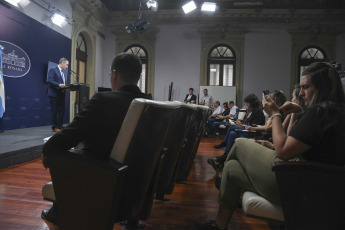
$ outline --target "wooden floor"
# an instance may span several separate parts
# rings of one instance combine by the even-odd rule
[[[200,144],[197,156],[194,161],[194,165],[188,181],[184,184],[177,184],[172,195],[165,196],[171,200],[167,202],[155,201],[151,215],[148,221],[143,222],[147,226],[146,230],[189,230],[193,228],[195,222],[203,222],[208,219],[215,217],[218,207],[217,200],[218,192],[213,183],[215,172],[206,162],[207,158],[222,154],[222,152],[213,150],[213,145],[217,144],[222,140],[218,138],[203,138]],[[42,186],[50,179],[49,171],[44,169],[39,158],[38,159],[9,168],[0,170],[0,230],[41,230],[54,229],[47,226],[40,216],[42,210],[50,207],[51,203],[42,199],[41,190]],[[242,211],[239,207],[235,213],[233,218],[229,225],[229,230],[270,230],[266,222],[250,218],[244,216]],[[121,225],[115,224],[114,229],[121,229]]]

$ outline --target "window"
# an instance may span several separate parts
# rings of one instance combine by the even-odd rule
[[[298,62],[299,72],[299,78],[300,78],[303,71],[306,67],[315,62],[319,62],[328,61],[327,57],[324,51],[321,49],[317,47],[308,47],[304,49],[300,53]]]
[[[142,71],[141,76],[138,83],[138,86],[143,93],[147,93],[147,81],[148,63],[148,57],[147,52],[144,47],[143,47],[139,45],[131,45],[124,50],[125,53],[129,53],[134,54],[138,56],[142,63]]]
[[[208,56],[208,85],[223,86],[234,86],[235,79],[234,78],[235,74],[236,58],[235,54],[232,48],[226,45],[218,45],[212,48]]]

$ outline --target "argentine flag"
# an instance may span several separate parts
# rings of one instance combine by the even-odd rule
[[[4,47],[0,45],[0,118],[2,118],[5,111],[5,92],[4,83],[3,74],[2,57],[2,51],[4,48]]]

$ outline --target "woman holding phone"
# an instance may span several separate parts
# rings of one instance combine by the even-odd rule
[[[243,189],[254,192],[275,204],[280,205],[280,199],[275,174],[271,170],[273,162],[279,160],[302,160],[318,162],[329,164],[338,165],[343,167],[345,163],[345,133],[345,97],[340,78],[336,70],[328,63],[313,63],[303,71],[300,81],[301,88],[300,95],[305,101],[306,109],[292,128],[289,135],[286,134],[283,128],[279,110],[281,109],[286,113],[296,112],[301,110],[300,106],[294,103],[287,103],[280,109],[269,96],[263,94],[263,107],[272,120],[273,140],[275,151],[271,150],[252,141],[244,139],[239,139],[234,145],[230,152],[222,172],[222,178],[218,201],[219,207],[217,215],[214,220],[210,220],[203,224],[196,224],[194,229],[199,230],[211,230],[227,229],[238,200]]]

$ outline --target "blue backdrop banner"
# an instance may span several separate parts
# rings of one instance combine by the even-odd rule
[[[49,98],[46,94],[47,85],[46,80],[48,65],[49,61],[57,63],[62,56],[70,60],[71,46],[71,40],[46,26],[14,9],[8,9],[0,4],[0,45],[4,47],[2,51],[3,76],[5,110],[1,119],[0,117],[0,129],[12,129],[51,125],[50,108]],[[66,110],[64,118],[64,123],[68,123],[69,119],[69,92],[66,95]]]
[[[2,51],[4,48],[4,47],[0,45],[0,118],[2,118],[5,110],[5,95],[4,86],[3,73],[2,56]]]

